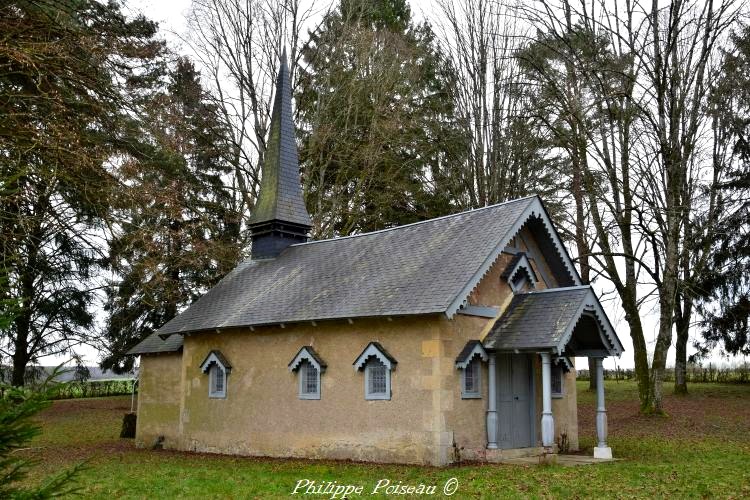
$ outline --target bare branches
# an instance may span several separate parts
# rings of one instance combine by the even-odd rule
[[[548,156],[548,145],[533,111],[532,94],[522,91],[525,83],[516,58],[517,51],[522,48],[527,32],[514,20],[514,11],[501,2],[482,0],[473,0],[466,2],[438,1],[442,21],[437,23],[441,43],[449,57],[458,78],[454,96],[458,121],[465,127],[470,141],[466,161],[451,174],[455,184],[453,188],[457,200],[464,208],[482,206],[533,193],[546,194],[548,199],[555,197],[555,187],[550,183],[554,158]]]
[[[619,292],[633,338],[643,408],[660,411],[661,375],[672,336],[675,305],[686,276],[699,272],[705,264],[704,253],[694,246],[698,231],[711,231],[710,224],[695,225],[708,207],[709,219],[715,220],[714,203],[701,201],[701,187],[715,182],[706,176],[711,140],[705,135],[709,122],[705,111],[712,71],[728,29],[734,22],[744,3],[735,1],[607,2],[603,0],[547,1],[532,5],[518,5],[517,15],[538,31],[520,57],[536,86],[528,87],[530,93],[545,89],[552,105],[547,109],[538,108],[537,116],[547,115],[542,122],[561,143],[575,174],[580,171],[585,193],[585,205],[574,195],[577,225],[581,227],[582,213],[592,224],[596,232],[590,252],[580,251],[580,234],[576,234],[582,269],[587,255],[591,257],[594,275],[605,276]],[[653,373],[649,372],[640,318],[643,301],[642,278],[657,292],[661,326],[655,348]],[[678,309],[683,318],[690,312],[689,306]],[[700,256],[691,258],[698,249]]]
[[[281,51],[289,46],[293,83],[295,78],[302,32],[313,16],[318,14],[311,3],[305,7],[300,0],[194,0],[188,18],[190,34],[186,40],[202,66],[210,72],[210,86],[219,117],[231,132],[230,161],[234,167],[233,182],[237,188],[236,210],[246,215],[252,208],[258,193],[261,166],[265,151],[265,141],[270,118],[269,105]]]

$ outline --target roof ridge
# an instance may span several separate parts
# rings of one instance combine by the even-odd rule
[[[489,209],[496,208],[501,206],[534,198],[538,198],[538,195],[530,195],[528,196],[514,199],[492,205],[466,210],[464,211],[424,220],[402,225],[386,228],[379,230],[356,234],[336,237],[320,240],[316,240],[290,245],[290,247],[295,247],[320,243],[336,241],[372,235],[419,225],[431,222]]]

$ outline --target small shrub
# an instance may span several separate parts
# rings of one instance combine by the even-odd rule
[[[28,467],[35,462],[20,457],[13,452],[27,446],[32,439],[40,433],[40,427],[31,419],[50,404],[48,390],[32,390],[5,386],[3,392],[3,396],[0,400],[0,498],[19,499],[24,498],[45,499],[72,493],[78,489],[71,485],[73,478],[83,466],[79,465],[50,478],[39,487],[22,487],[18,484],[27,474]]]

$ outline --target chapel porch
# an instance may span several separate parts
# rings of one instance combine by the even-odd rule
[[[597,459],[612,459],[612,452],[607,443],[607,418],[604,385],[603,359],[607,357],[619,355],[624,350],[590,286],[578,286],[518,294],[481,343],[477,343],[471,356],[478,356],[488,364],[488,400],[486,416],[487,448],[485,455],[488,461],[512,460],[556,453],[557,449],[552,399],[562,374],[573,370],[572,358],[577,357],[588,357],[596,359],[597,397],[596,422],[597,444],[592,455]],[[513,457],[511,450],[523,451],[524,456]],[[537,411],[536,402],[541,399],[541,412]],[[541,391],[541,398],[536,396],[537,386]],[[541,363],[541,371],[533,368]]]

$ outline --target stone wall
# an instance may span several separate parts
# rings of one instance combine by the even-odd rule
[[[442,358],[442,336],[448,320],[424,316],[411,318],[377,319],[321,322],[314,326],[310,323],[232,331],[188,336],[185,340],[182,369],[185,382],[182,405],[180,449],[251,455],[363,460],[381,462],[427,463],[438,464],[450,461],[452,439],[439,412],[443,407],[441,386],[444,371],[451,368]],[[379,341],[398,363],[391,376],[392,400],[365,401],[364,374],[354,369],[353,362],[370,341]],[[290,373],[287,366],[299,349],[310,344],[328,366],[321,378],[321,400],[299,400],[297,373]],[[208,398],[208,377],[198,366],[212,349],[219,349],[233,366],[227,381],[227,399]]]

